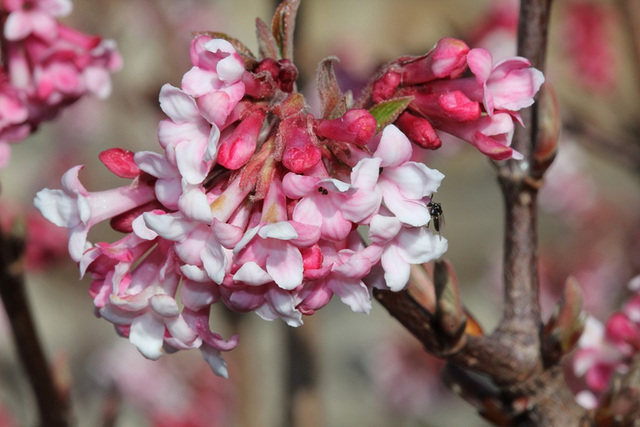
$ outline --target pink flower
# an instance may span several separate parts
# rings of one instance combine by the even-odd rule
[[[2,6],[7,16],[2,29],[3,67],[0,76],[0,167],[8,162],[8,143],[17,142],[27,137],[43,121],[52,119],[64,108],[89,93],[104,99],[111,91],[110,73],[121,68],[122,60],[113,41],[85,34],[57,22],[56,18],[68,14],[72,6],[69,0],[3,0]]]
[[[588,89],[599,92],[603,92],[613,89],[616,83],[616,72],[619,66],[619,61],[616,57],[612,32],[617,25],[614,8],[607,4],[601,4],[596,2],[570,1],[564,6],[565,16],[562,29],[564,49],[569,56],[575,77],[585,84]]]
[[[441,125],[441,129],[468,142],[484,154],[495,160],[502,160],[510,158],[519,159],[523,158],[521,154],[510,147],[512,140],[514,129],[512,116],[506,113],[497,113],[490,116],[483,116],[473,123],[456,123],[458,124],[443,122]]]
[[[197,99],[198,107],[207,121],[220,127],[223,126],[228,116],[244,94],[244,84],[241,80],[245,72],[244,65],[241,59],[229,42],[221,39],[213,39],[207,36],[202,35],[196,37],[191,46],[191,57],[194,67],[183,76],[182,87],[185,92]]]
[[[96,224],[137,207],[153,200],[154,195],[151,187],[144,183],[135,180],[132,185],[110,190],[91,193],[87,191],[78,179],[78,173],[83,166],[76,166],[64,174],[62,178],[62,190],[43,189],[36,196],[34,204],[47,219],[60,227],[69,228],[69,253],[74,261],[79,261],[84,251],[90,247],[87,241],[87,236],[91,227]]]
[[[46,40],[51,40],[55,38],[57,29],[57,24],[55,17],[68,15],[72,9],[72,3],[68,0],[5,0],[3,2],[6,9],[10,11],[9,15],[5,24],[4,35],[8,40],[13,41],[20,40],[32,34],[32,33]]]
[[[403,223],[416,227],[426,225],[430,219],[429,213],[424,199],[436,192],[444,176],[440,171],[429,169],[425,164],[410,161],[413,152],[410,141],[397,127],[391,125],[384,129],[376,149],[371,158],[362,159],[354,168],[351,181],[360,188],[378,192],[386,207]]]
[[[467,56],[469,68],[474,74],[478,83],[483,87],[483,103],[489,115],[493,115],[495,109],[517,111],[533,104],[533,98],[544,81],[544,75],[538,70],[530,67],[530,63],[526,58],[518,57],[504,59],[494,64],[491,54],[487,49],[476,48],[470,51]]]
[[[461,40],[443,39],[424,57],[399,59],[387,66],[387,70],[371,84],[371,98],[376,104],[399,97],[411,97],[408,109],[398,116],[396,123],[409,137],[411,141],[424,148],[435,149],[442,143],[436,131],[449,133],[470,143],[492,159],[501,160],[510,158],[521,159],[520,154],[509,148],[515,121],[519,121],[518,110],[531,105],[544,80],[543,73],[531,67],[527,59],[516,57],[503,59],[494,64],[490,53],[484,49],[469,49]],[[461,77],[468,67],[476,77]]]
[[[448,245],[447,240],[436,235],[423,227],[408,227],[394,216],[376,215],[371,220],[369,235],[373,245],[382,247],[381,265],[384,270],[384,284],[393,291],[403,290],[409,282],[411,264],[422,264],[439,258],[446,252]]]
[[[592,317],[587,319],[585,330],[578,344],[580,348],[574,356],[572,361],[575,374],[579,377],[584,377],[588,390],[593,393],[597,400],[608,387],[613,374],[626,372],[640,349],[640,293],[631,297],[620,312],[616,312],[609,318],[604,326]],[[630,283],[630,289],[634,290],[635,282],[633,279]]]
[[[314,176],[306,176],[289,173],[283,179],[284,192],[287,196],[294,199],[301,198],[295,206],[292,216],[293,220],[318,227],[321,231],[322,237],[331,240],[344,240],[351,231],[353,222],[357,222],[371,215],[379,205],[378,197],[373,193],[361,190],[345,182],[332,178],[321,179]]]

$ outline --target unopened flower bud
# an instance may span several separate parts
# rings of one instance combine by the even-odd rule
[[[317,270],[321,268],[324,259],[321,248],[317,244],[310,247],[301,249],[301,254],[303,259],[303,263],[305,271],[310,270]]]
[[[436,149],[440,147],[442,143],[430,121],[425,118],[419,117],[409,112],[404,111],[396,120],[396,124],[407,136],[407,137],[419,146],[426,149]]]
[[[284,120],[280,126],[279,131],[278,138],[284,142],[284,149],[282,163],[289,170],[296,173],[301,173],[309,169],[318,163],[321,158],[321,150],[313,143],[312,138],[306,127],[306,123],[298,119],[290,119]]]
[[[317,129],[317,134],[325,138],[362,145],[366,144],[373,136],[376,130],[377,122],[375,118],[366,110],[362,109],[348,110],[342,117],[331,120],[322,119],[318,120]]]
[[[258,109],[241,122],[231,134],[229,137],[222,141],[218,149],[218,163],[223,166],[231,170],[236,170],[245,165],[254,153],[256,149],[258,137],[262,127],[266,114],[264,110]]]
[[[333,295],[333,291],[329,287],[316,285],[311,288],[307,294],[303,296],[303,301],[296,307],[303,315],[312,315],[317,310],[325,306],[331,299]]]
[[[479,118],[481,114],[480,104],[469,99],[463,92],[456,90],[450,92],[434,93],[428,93],[418,90],[411,90],[409,94],[415,97],[410,108],[426,117],[439,117],[444,118],[458,122],[466,122],[475,120]]]
[[[372,91],[372,97],[375,103],[378,103],[388,99],[392,98],[396,90],[399,86],[402,81],[402,76],[399,72],[395,71],[389,71],[374,83]]]
[[[437,79],[448,78],[457,78],[466,70],[466,56],[470,49],[463,41],[451,38],[443,38],[437,44],[428,54],[424,56],[402,65],[402,83],[405,85],[412,85],[424,83]]]
[[[636,349],[640,349],[640,330],[631,319],[630,319],[623,313],[616,313],[607,320],[606,331],[606,336],[614,343],[618,345],[630,345]]]
[[[138,176],[141,172],[134,160],[134,152],[120,148],[113,148],[104,151],[99,154],[100,161],[113,173],[119,177],[132,179]]]

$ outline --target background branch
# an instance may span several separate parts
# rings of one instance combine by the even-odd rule
[[[70,425],[68,400],[56,386],[52,373],[37,335],[35,326],[25,291],[24,278],[24,240],[13,235],[6,235],[0,230],[0,295],[11,326],[13,336],[19,359],[26,373],[36,398],[41,427],[65,427]]]

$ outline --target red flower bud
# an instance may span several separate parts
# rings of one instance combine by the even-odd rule
[[[466,56],[470,49],[463,41],[451,38],[443,38],[437,44],[427,55],[412,60],[401,65],[402,71],[402,81],[403,85],[413,85],[425,83],[437,79],[452,78],[456,78],[460,77],[467,67]]]
[[[455,90],[450,92],[432,93],[428,93],[418,90],[410,90],[405,94],[414,96],[414,100],[410,103],[410,108],[414,111],[425,117],[444,118],[459,122],[466,122],[475,120],[479,118],[481,114],[481,109],[479,103],[471,100],[461,91]]]
[[[133,179],[137,177],[141,172],[134,160],[134,152],[120,148],[113,148],[104,151],[99,154],[99,159],[111,172],[120,177]]]
[[[442,143],[431,123],[425,118],[420,117],[405,111],[400,115],[396,121],[396,124],[401,131],[411,140],[419,146],[426,149],[436,149],[440,147]]]
[[[337,141],[350,142],[360,145],[364,145],[372,138],[376,131],[377,121],[367,110],[359,109],[347,111],[342,117],[332,120],[322,119],[318,120],[316,131],[319,136]]]
[[[392,98],[396,90],[399,86],[402,81],[402,75],[396,71],[387,71],[381,78],[374,83],[372,91],[372,97],[375,103],[379,103],[385,100]]]
[[[241,122],[233,131],[230,135],[221,142],[218,149],[218,163],[223,166],[231,170],[236,170],[247,163],[256,150],[257,142],[266,114],[264,110],[258,109]]]
[[[306,126],[306,122],[297,118],[283,120],[278,131],[278,139],[284,143],[284,150],[282,160],[282,164],[289,170],[296,173],[301,173],[309,169],[318,163],[321,158],[321,151],[315,144]]]

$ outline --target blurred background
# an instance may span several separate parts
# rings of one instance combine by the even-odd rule
[[[79,282],[77,268],[66,255],[66,232],[40,224],[32,227],[37,248],[28,273],[28,291],[43,344],[61,380],[70,387],[77,426],[97,426],[114,417],[116,426],[287,426],[293,410],[310,426],[484,426],[474,409],[440,385],[438,361],[424,354],[419,345],[376,302],[370,316],[355,314],[335,300],[294,331],[281,322],[266,322],[255,316],[216,312],[215,329],[227,337],[240,334],[240,346],[225,355],[231,379],[217,379],[197,352],[181,352],[154,362],[145,360],[127,340],[117,337],[111,325],[93,315],[88,279]],[[557,1],[552,16],[546,78],[555,87],[565,127],[558,157],[541,192],[540,251],[543,315],[548,316],[568,275],[574,275],[584,290],[587,310],[603,321],[624,298],[628,281],[640,272],[640,237],[637,148],[640,123],[638,48],[633,32],[635,15],[624,1],[581,1]],[[34,194],[43,187],[58,188],[61,174],[75,164],[88,164],[80,179],[91,192],[125,184],[97,162],[98,153],[110,147],[157,151],[156,127],[162,116],[157,97],[163,83],[177,85],[190,66],[188,51],[192,31],[222,31],[245,42],[255,53],[254,21],[257,16],[268,22],[277,2],[264,0],[104,0],[75,2],[73,13],[62,21],[80,30],[116,40],[124,60],[124,68],[113,77],[113,93],[107,100],[83,99],[12,150],[11,166],[0,171],[2,210],[39,222],[31,207]],[[340,57],[340,84],[356,93],[379,66],[401,55],[426,53],[442,36],[460,37],[471,44],[514,55],[517,5],[511,1],[466,0],[303,0],[298,19],[296,62],[301,75],[299,87],[313,100],[315,66],[329,54]],[[449,241],[448,257],[456,269],[465,304],[489,332],[501,317],[502,202],[492,163],[470,146],[451,139],[440,150],[425,154],[424,162],[447,176],[435,198],[443,206],[446,223],[443,234]],[[4,314],[0,312],[0,410],[8,425],[29,426],[38,422],[33,397],[18,363]],[[307,384],[306,393],[297,396],[293,408],[288,377]],[[92,241],[111,240],[115,232],[103,228],[93,231]]]

